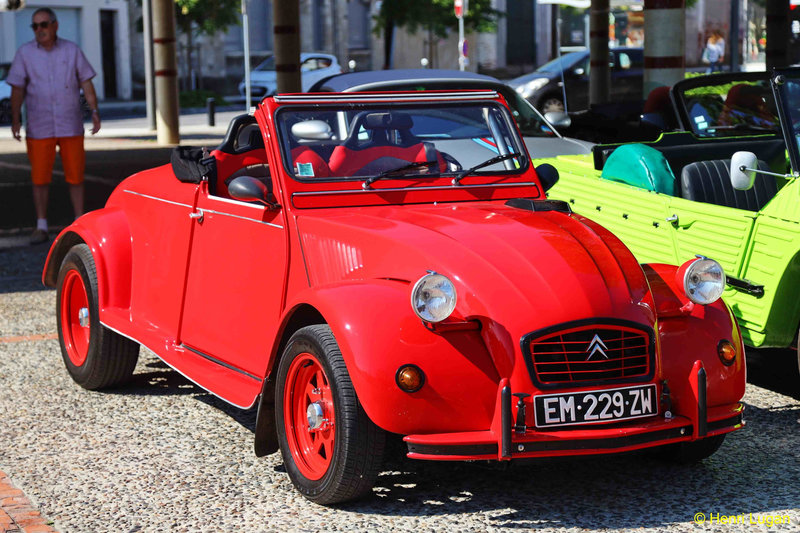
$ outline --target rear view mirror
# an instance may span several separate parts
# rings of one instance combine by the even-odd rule
[[[296,123],[291,128],[291,132],[293,136],[300,140],[306,140],[310,141],[319,140],[328,140],[332,139],[333,135],[330,125],[326,122],[321,120],[307,120],[305,121]]]
[[[568,128],[571,126],[571,119],[567,113],[562,111],[551,111],[544,114],[545,119],[557,129]]]
[[[535,170],[544,189],[545,193],[556,184],[559,178],[558,170],[550,164],[545,163],[536,167]]]
[[[753,185],[758,165],[757,157],[753,152],[740,151],[733,154],[730,166],[730,178],[733,188],[737,190],[749,190]]]

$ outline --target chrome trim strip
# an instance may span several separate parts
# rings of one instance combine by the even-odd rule
[[[427,191],[436,190],[456,190],[480,188],[491,187],[504,188],[524,186],[539,186],[534,182],[515,182],[517,183],[495,184],[478,184],[470,185],[422,187],[416,188],[400,188],[362,189],[352,189],[325,191],[297,192],[293,193],[291,197],[299,196],[303,197],[308,196],[322,196],[347,193],[355,193],[362,194],[366,193],[389,192]]]
[[[299,103],[312,101],[326,103],[334,103],[342,100],[353,101],[360,101],[364,100],[389,103],[396,102],[425,100],[433,101],[473,100],[490,98],[495,99],[499,97],[496,91],[490,90],[489,91],[455,92],[440,93],[434,94],[423,92],[398,93],[393,95],[354,93],[331,94],[327,93],[319,93],[304,95],[280,95],[273,97],[277,103]]]
[[[135,195],[154,200],[170,204],[188,208],[192,210],[193,206],[177,202],[172,201],[157,197],[137,192],[129,190],[123,190],[123,192],[129,193]]]
[[[107,325],[100,320],[100,324],[112,331],[146,348],[155,354],[159,359],[176,372],[195,385],[219,398],[223,401],[240,409],[249,409],[255,406],[255,405],[258,400],[258,394],[254,399],[252,403],[248,405],[239,405],[221,396],[201,385],[169,363],[154,350],[145,344],[135,338]],[[259,379],[262,383],[264,381]]]
[[[240,219],[281,229],[283,229],[283,226],[250,218],[244,216],[227,213],[208,209],[203,209],[203,212],[207,214],[209,213],[224,216]]]
[[[205,353],[181,343],[181,347],[198,355],[209,361],[225,368],[246,376],[261,383],[263,381],[256,376],[233,366]]]
[[[206,199],[224,203],[228,203],[240,206],[257,209],[263,211],[265,210],[265,206],[260,204],[252,203],[240,200],[225,198],[212,195],[208,195]]]

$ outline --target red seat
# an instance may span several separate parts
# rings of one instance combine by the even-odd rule
[[[447,166],[445,160],[432,144],[418,143],[407,147],[395,146],[376,146],[360,149],[347,148],[343,145],[337,146],[333,151],[329,162],[331,174],[337,176],[372,175],[401,166],[405,163],[432,161],[438,161],[439,171],[447,171]]]
[[[327,162],[318,154],[310,148],[306,146],[299,146],[291,149],[292,165],[293,169],[296,176],[302,178],[325,178],[330,177],[332,173]]]

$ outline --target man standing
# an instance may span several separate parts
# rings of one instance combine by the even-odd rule
[[[60,152],[66,181],[69,185],[70,197],[76,219],[84,212],[84,171],[85,165],[84,136],[80,98],[81,88],[92,112],[92,134],[99,132],[100,124],[96,94],[91,80],[96,74],[82,52],[75,43],[57,37],[58,23],[55,13],[50,8],[39,8],[34,12],[31,25],[36,39],[21,46],[16,53],[6,80],[11,87],[12,135],[21,142],[21,107],[24,99],[27,107],[26,142],[31,168],[34,202],[37,218],[37,226],[31,236],[31,244],[48,241],[47,206],[57,145]]]

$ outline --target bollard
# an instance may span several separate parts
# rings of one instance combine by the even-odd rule
[[[207,118],[208,126],[215,126],[215,98],[211,97],[207,99]]]

